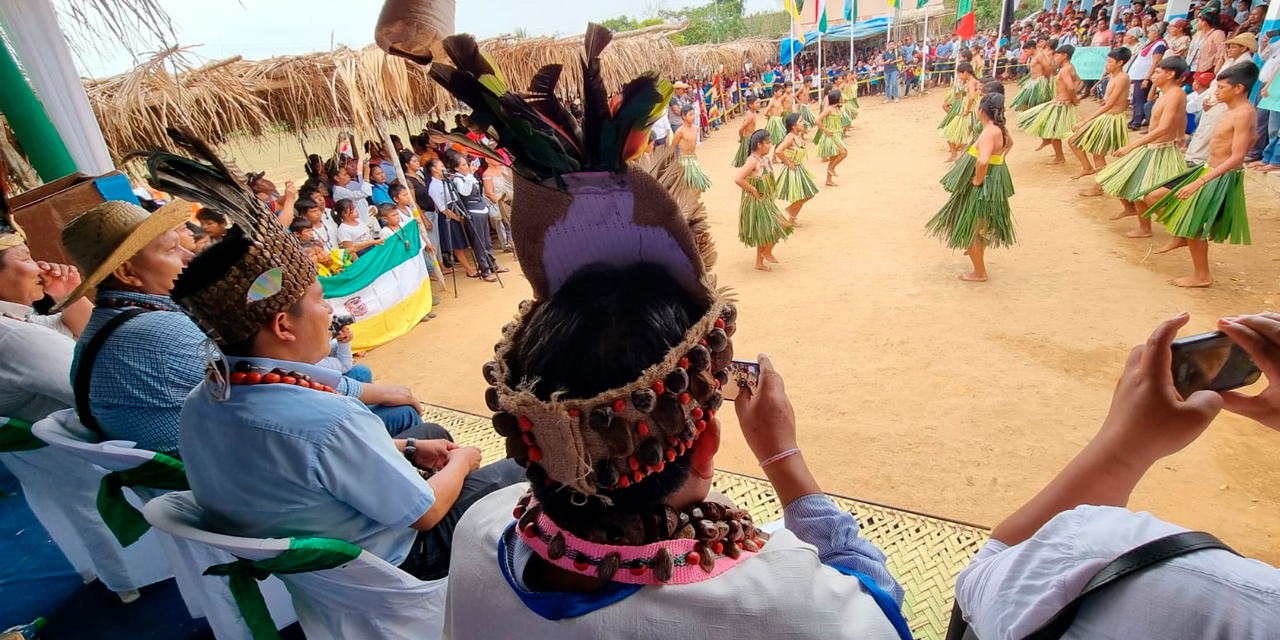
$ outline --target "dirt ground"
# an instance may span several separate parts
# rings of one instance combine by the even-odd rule
[[[840,188],[825,188],[800,214],[804,227],[774,251],[781,261],[770,274],[753,270],[753,252],[736,241],[739,191],[733,184],[736,123],[710,137],[698,153],[714,185],[705,195],[719,251],[718,278],[737,292],[740,322],[734,345],[741,358],[767,352],[783,374],[799,420],[801,446],[826,491],[989,526],[994,525],[1043,486],[1094,434],[1105,416],[1114,384],[1131,346],[1142,342],[1157,323],[1185,309],[1192,313],[1188,334],[1212,329],[1216,317],[1276,307],[1280,286],[1280,201],[1274,187],[1250,178],[1247,189],[1253,246],[1213,246],[1210,255],[1217,284],[1208,290],[1180,290],[1165,282],[1190,270],[1188,254],[1148,255],[1167,238],[1159,225],[1153,240],[1122,239],[1134,220],[1108,221],[1118,202],[1075,195],[1087,183],[1069,181],[1077,165],[1051,166],[1049,150],[1034,153],[1035,141],[1018,131],[1009,161],[1018,193],[1011,202],[1018,227],[1017,247],[987,252],[991,280],[983,285],[960,282],[969,261],[925,235],[922,227],[947,198],[937,181],[945,171],[946,146],[936,131],[943,91],[892,105],[868,98],[848,140],[852,156],[838,169]],[[1210,529],[1240,551],[1280,564],[1280,434],[1224,412],[1197,443],[1157,465],[1138,488],[1130,505],[1191,528]],[[530,292],[510,254],[498,258],[513,269],[503,287],[474,281],[459,282],[459,298],[443,292],[438,317],[364,359],[381,381],[408,384],[423,401],[485,414],[481,370],[503,325]],[[298,177],[302,167],[296,142],[245,152],[240,165]],[[760,475],[730,412],[724,412],[726,437],[717,464],[725,469]],[[808,165],[821,180],[822,166],[813,158]]]

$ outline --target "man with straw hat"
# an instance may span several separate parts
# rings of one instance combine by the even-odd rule
[[[455,445],[443,428],[433,424],[417,425],[400,440],[390,440],[377,416],[361,403],[334,392],[341,378],[336,372],[312,364],[328,355],[332,309],[325,300],[315,267],[294,235],[282,230],[262,210],[254,221],[237,218],[236,231],[198,256],[174,285],[173,297],[222,351],[207,350],[207,374],[183,407],[180,435],[187,475],[194,495],[219,531],[254,537],[323,537],[348,541],[424,580],[447,576],[453,528],[467,507],[484,495],[515,482],[523,470],[508,459],[480,470],[480,449]],[[436,471],[428,480],[420,469]]]

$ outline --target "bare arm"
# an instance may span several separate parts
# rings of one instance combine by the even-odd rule
[[[1151,77],[1154,72],[1163,59],[1164,55],[1163,53],[1157,53],[1153,55],[1153,60],[1152,65],[1148,71],[1146,77],[1144,80],[1144,84],[1149,87],[1151,84]]]
[[[791,169],[795,169],[795,163],[785,156],[783,152],[791,148],[794,144],[795,136],[789,133],[781,143],[774,149],[774,158],[779,161],[782,162]]]
[[[748,182],[747,178],[752,176],[758,164],[757,158],[753,155],[748,157],[742,168],[740,168],[735,177],[735,184],[745,191],[752,194],[755,198],[759,199],[763,197],[757,188]]]
[[[978,152],[974,176],[971,181],[974,186],[980,186],[985,182],[985,178],[989,169],[990,159],[993,154],[995,143],[994,136],[990,135],[980,135],[976,145]]]
[[[348,241],[341,242],[339,247],[354,252],[358,252],[375,245],[382,245],[384,241],[380,239],[376,239],[374,240],[358,242]]]
[[[83,331],[86,325],[94,307],[87,297],[83,297],[66,306],[61,312],[61,323],[78,338]]]
[[[484,194],[491,202],[498,203],[498,198],[493,189],[493,181],[491,177],[487,176],[482,178]]]
[[[1189,198],[1198,189],[1210,181],[1231,171],[1242,167],[1247,153],[1253,146],[1255,132],[1254,123],[1255,119],[1254,112],[1250,110],[1248,118],[1238,114],[1232,128],[1232,152],[1229,158],[1195,181],[1178,191],[1176,195],[1179,199]]]
[[[424,531],[433,528],[454,506],[460,494],[467,475],[478,468],[481,458],[479,450],[474,447],[459,447],[448,452],[449,459],[443,468],[426,481],[434,493],[435,499],[429,510],[410,526],[415,530]]]

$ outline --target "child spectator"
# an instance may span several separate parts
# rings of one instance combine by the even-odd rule
[[[343,199],[338,202],[334,215],[335,220],[339,223],[338,230],[339,248],[354,252],[357,256],[362,255],[372,247],[382,244],[382,240],[373,238],[370,229],[360,222],[360,216],[355,202],[349,199]]]
[[[316,240],[305,246],[309,256],[317,264],[319,277],[330,277],[342,272],[345,268],[354,262],[356,256],[343,249],[328,250]]]
[[[382,228],[378,231],[379,239],[384,241],[390,238],[402,229],[403,220],[400,212],[394,203],[383,203],[378,206],[378,218]]]
[[[294,234],[301,244],[305,245],[314,241],[314,236],[312,223],[304,217],[295,217],[290,226],[290,232]]]
[[[220,241],[225,235],[229,225],[226,217],[220,213],[207,208],[203,208],[196,214],[196,218],[207,235],[209,244]]]

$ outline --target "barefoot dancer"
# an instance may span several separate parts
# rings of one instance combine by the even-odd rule
[[[758,111],[758,99],[755,94],[749,93],[745,97],[746,105],[746,114],[738,131],[740,139],[740,145],[731,165],[737,168],[742,167],[751,153],[750,142],[751,135],[756,129],[756,123]]]
[[[1103,104],[1093,115],[1075,126],[1075,134],[1069,141],[1069,146],[1082,165],[1082,171],[1072,178],[1077,179],[1097,172],[1106,165],[1105,156],[1128,144],[1129,139],[1125,113],[1129,104],[1130,80],[1123,67],[1131,56],[1127,48],[1120,48],[1109,51],[1105,69],[1109,75],[1107,89]],[[1102,195],[1101,187],[1095,182],[1092,188],[1080,193],[1086,196]],[[1093,162],[1091,165],[1088,154],[1092,154]]]
[[[983,254],[987,246],[1010,246],[1016,241],[1008,199],[1015,193],[1005,159],[1014,142],[1006,129],[1003,94],[992,92],[983,96],[977,108],[983,129],[977,140],[944,177],[940,182],[951,195],[944,207],[925,225],[929,233],[944,240],[949,248],[966,248],[974,271],[960,276],[961,280],[979,282],[988,280]]]
[[[1029,40],[1024,43],[1022,49],[1030,51],[1030,70],[1026,80],[1022,83],[1021,88],[1011,101],[1010,107],[1015,110],[1025,110],[1052,100],[1054,93],[1053,84],[1048,72],[1048,66],[1046,61],[1037,50],[1037,44]],[[1039,43],[1042,47],[1046,46],[1047,41],[1042,39]]]
[[[854,73],[847,74],[839,85],[841,92],[843,102],[841,107],[841,111],[843,116],[843,129],[846,134],[851,127],[852,121],[858,117],[860,107],[857,97],[857,81]]]
[[[780,144],[785,137],[787,133],[783,118],[782,101],[782,84],[775,84],[773,90],[773,94],[765,111],[766,123],[765,128],[770,134],[772,143],[775,145]]]
[[[1062,147],[1062,141],[1071,136],[1078,117],[1075,106],[1081,100],[1076,92],[1080,80],[1070,60],[1074,52],[1074,47],[1070,45],[1062,45],[1054,54],[1054,61],[1060,67],[1055,80],[1054,100],[1029,109],[1019,114],[1018,127],[1030,134],[1048,141],[1053,146],[1054,158],[1050,164],[1061,164],[1066,162]]]
[[[777,183],[777,198],[791,203],[785,209],[791,226],[800,226],[796,219],[802,206],[819,192],[812,173],[803,165],[806,156],[804,126],[799,114],[794,113],[787,116],[785,123],[788,131],[787,137],[774,149],[774,158],[785,165],[780,172]]]
[[[1173,279],[1169,283],[1183,287],[1207,287],[1213,283],[1208,260],[1208,242],[1229,241],[1233,244],[1250,244],[1250,239],[1245,202],[1243,165],[1245,156],[1253,145],[1256,125],[1256,111],[1249,99],[1252,88],[1259,76],[1259,68],[1251,61],[1228,66],[1217,77],[1216,95],[1219,102],[1228,106],[1213,130],[1208,161],[1189,170],[1147,196],[1150,208],[1142,215],[1157,218],[1175,238],[1157,254],[1185,246],[1189,247],[1194,271],[1192,275]]]
[[[680,109],[683,123],[675,133],[672,142],[684,171],[684,183],[696,191],[703,192],[710,188],[711,183],[701,167],[696,155],[698,132],[694,124],[694,106],[686,105]]]
[[[1120,198],[1123,206],[1122,211],[1112,216],[1113,221],[1129,216],[1138,216],[1139,229],[1123,234],[1130,238],[1148,238],[1152,236],[1150,219],[1139,215],[1148,209],[1142,196],[1186,172],[1186,163],[1178,142],[1184,137],[1186,122],[1186,96],[1178,84],[1188,68],[1183,58],[1170,56],[1163,59],[1152,74],[1151,81],[1160,91],[1160,96],[1154,104],[1151,120],[1152,124],[1147,133],[1114,152],[1114,156],[1122,159],[1107,165],[1096,174],[1096,180],[1107,195]]]
[[[801,116],[807,127],[812,127],[816,125],[817,120],[811,105],[811,97],[809,87],[812,81],[812,76],[805,76],[801,87],[796,92],[796,96],[798,104],[797,111]]]
[[[947,116],[940,127],[943,137],[947,141],[950,153],[947,162],[954,162],[962,149],[966,148],[974,139],[975,131],[979,121],[974,108],[979,98],[980,85],[974,74],[972,66],[967,62],[962,62],[957,65],[957,84],[953,92],[953,102]]]
[[[735,183],[743,189],[741,200],[738,239],[747,246],[756,248],[756,270],[771,271],[766,262],[778,263],[772,252],[777,242],[789,236],[793,229],[782,217],[774,201],[776,185],[768,155],[772,145],[767,130],[758,130],[747,137],[752,151],[736,176]]]
[[[827,104],[823,109],[817,119],[819,129],[815,135],[816,150],[819,158],[828,162],[825,186],[838,186],[831,179],[837,175],[835,171],[836,167],[848,157],[847,147],[842,140],[842,117],[839,106],[842,94],[838,89],[834,89],[827,95]]]

